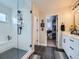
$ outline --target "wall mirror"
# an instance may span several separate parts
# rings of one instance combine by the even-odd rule
[[[74,31],[75,29],[78,35],[79,33],[79,1],[77,1],[74,6],[73,8],[73,12],[74,16],[73,15],[74,19],[74,21],[73,19],[74,23]]]

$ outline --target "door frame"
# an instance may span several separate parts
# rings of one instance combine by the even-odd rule
[[[33,44],[38,45],[39,45],[39,17],[35,15],[33,15],[34,19],[32,20],[34,20],[33,24],[34,24],[36,20],[37,24],[37,30],[36,28],[37,34],[37,38],[36,42]],[[37,41],[37,44],[34,44],[36,43]],[[35,18],[36,18],[36,19],[35,20]]]
[[[57,16],[56,25],[57,23],[56,28],[56,47],[58,47],[58,14],[54,15],[52,15],[46,16],[46,28],[47,26],[47,21],[48,19],[47,18],[51,16]],[[47,27],[46,30],[47,32]],[[47,34],[47,33],[46,32],[46,34]],[[46,41],[47,41],[47,40],[46,39]]]

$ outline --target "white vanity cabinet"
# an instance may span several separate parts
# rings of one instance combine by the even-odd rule
[[[79,38],[77,36],[77,38],[73,36],[71,34],[69,35],[63,35],[62,38],[62,46],[65,52],[69,58],[70,59],[79,59]]]

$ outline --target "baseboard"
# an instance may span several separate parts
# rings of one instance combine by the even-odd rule
[[[64,49],[62,47],[58,46],[56,46],[60,49]]]
[[[34,52],[35,51],[31,49],[20,59],[28,59]]]
[[[43,46],[47,46],[47,44],[41,44],[41,43],[38,45]]]

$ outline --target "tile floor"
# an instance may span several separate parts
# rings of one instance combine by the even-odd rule
[[[35,46],[35,51],[34,54],[31,56],[31,58],[28,59],[35,59],[35,58],[32,57],[32,56],[36,54],[36,55],[39,55],[37,56],[36,59],[68,59],[68,57],[66,55],[65,52],[62,49],[59,49],[54,47],[43,47],[43,46]],[[40,58],[38,56],[40,56]]]
[[[56,47],[56,40],[51,39],[50,41],[48,38],[47,42],[47,46],[52,47]]]
[[[14,48],[11,49],[6,51],[0,54],[0,59],[21,59],[21,58],[26,52],[26,51]]]

